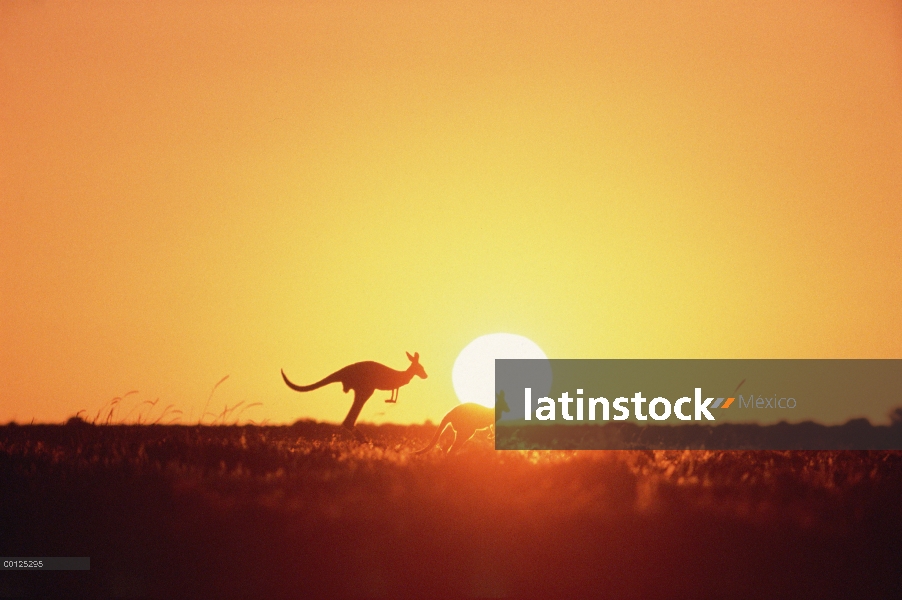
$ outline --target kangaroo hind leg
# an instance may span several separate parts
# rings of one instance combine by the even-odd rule
[[[448,454],[459,451],[462,446],[474,435],[476,429],[468,428],[462,428],[461,430],[456,432],[456,437],[453,444],[448,448]]]
[[[355,423],[364,405],[374,392],[374,389],[354,389],[355,394],[352,406],[348,414],[343,422],[343,426],[352,432],[358,440],[367,441],[365,436],[355,428]]]

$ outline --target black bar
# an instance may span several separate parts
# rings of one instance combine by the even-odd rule
[[[42,570],[46,571],[51,570],[90,570],[90,557],[0,557],[0,570],[30,570],[37,571]]]

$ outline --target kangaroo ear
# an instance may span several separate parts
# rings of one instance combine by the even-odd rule
[[[416,359],[408,352],[406,352],[406,355],[408,359],[412,362],[415,362]]]

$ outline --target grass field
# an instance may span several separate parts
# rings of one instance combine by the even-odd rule
[[[0,596],[106,596],[180,598],[371,596],[524,596],[601,595],[607,597],[897,597],[902,595],[902,452],[496,451],[484,435],[469,442],[459,454],[445,457],[438,449],[419,457],[411,453],[430,439],[435,426],[360,426],[374,444],[358,444],[332,425],[304,422],[285,427],[95,426],[0,426],[0,554],[7,556],[91,556],[89,572],[0,572]]]

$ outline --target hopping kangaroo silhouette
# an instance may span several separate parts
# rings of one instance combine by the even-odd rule
[[[289,388],[301,392],[308,392],[338,381],[343,384],[343,392],[354,391],[354,400],[350,410],[343,423],[344,427],[353,433],[359,439],[364,438],[354,426],[363,406],[376,390],[392,391],[391,397],[385,402],[396,403],[400,386],[408,384],[415,374],[424,380],[428,376],[419,362],[419,354],[406,353],[411,363],[406,371],[399,371],[373,361],[358,362],[345,367],[311,385],[303,386],[292,383],[282,369],[282,377]]]
[[[509,412],[509,408],[504,398],[504,392],[500,391],[496,396],[496,408],[490,408],[474,403],[463,403],[455,407],[445,415],[438,427],[437,431],[428,445],[414,454],[422,454],[436,446],[443,431],[450,424],[455,435],[454,441],[447,450],[448,454],[459,448],[474,435],[477,430],[490,428],[490,439],[494,438],[494,428],[496,420],[500,417],[500,413]]]

